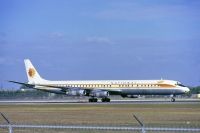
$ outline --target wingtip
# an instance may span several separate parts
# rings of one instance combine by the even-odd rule
[[[11,80],[7,80],[5,81],[15,83],[16,81]]]

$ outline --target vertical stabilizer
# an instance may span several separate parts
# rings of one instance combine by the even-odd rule
[[[24,61],[27,75],[28,79],[28,82],[33,84],[36,83],[41,83],[43,80],[40,76],[36,69],[34,67],[29,59],[25,59]]]

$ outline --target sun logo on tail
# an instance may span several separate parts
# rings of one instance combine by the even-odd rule
[[[33,78],[35,74],[35,70],[33,68],[29,68],[28,75],[29,73],[29,76]]]

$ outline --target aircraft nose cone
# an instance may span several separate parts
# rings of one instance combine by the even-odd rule
[[[187,87],[183,87],[185,88],[183,89],[185,93],[187,93],[191,90]]]

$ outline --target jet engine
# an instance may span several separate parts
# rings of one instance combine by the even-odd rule
[[[66,91],[66,94],[70,96],[85,96],[86,94],[86,90],[78,89],[70,89]]]
[[[25,92],[25,89],[20,89],[20,91]]]
[[[100,97],[98,98],[108,97],[109,96],[109,92],[107,91],[92,91],[90,95],[94,97]]]

